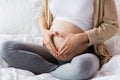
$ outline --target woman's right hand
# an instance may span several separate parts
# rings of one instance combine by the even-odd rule
[[[45,29],[46,30],[42,31],[43,41],[44,44],[48,49],[53,56],[57,56],[57,50],[53,42],[52,38],[53,36],[56,32],[54,31],[49,30]]]

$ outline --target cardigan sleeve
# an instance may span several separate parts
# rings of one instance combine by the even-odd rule
[[[89,42],[88,40],[88,46],[95,44],[97,44],[101,43],[110,38],[117,32],[118,28],[118,19],[116,7],[115,2],[115,0],[105,0],[104,7],[104,13],[102,23],[98,26],[96,27],[98,28],[94,28],[90,30],[84,32],[88,35]]]

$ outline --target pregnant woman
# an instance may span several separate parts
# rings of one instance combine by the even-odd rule
[[[111,56],[108,52],[104,44],[104,41],[110,38],[117,32],[118,28],[118,20],[116,8],[114,0],[41,0],[41,6],[40,11],[41,9],[40,19],[41,33],[42,33],[44,45],[43,46],[30,44],[26,43],[11,41],[5,42],[3,45],[2,53],[2,57],[9,65],[10,66],[22,69],[31,71],[36,74],[46,73],[50,73],[53,76],[62,80],[79,80],[88,79],[92,77],[97,71],[100,67],[100,65],[102,65],[109,60]]]

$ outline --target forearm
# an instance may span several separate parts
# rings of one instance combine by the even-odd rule
[[[48,28],[48,26],[46,20],[44,16],[41,16],[39,20],[40,24],[40,28],[41,34],[43,34],[45,30],[49,29]]]
[[[100,28],[95,28],[91,30],[85,32],[88,36],[89,40],[88,43],[89,47],[90,45],[102,43],[110,38],[117,32],[118,28],[116,27],[117,25],[112,26],[114,25],[109,25],[103,24],[98,27]],[[117,24],[117,23],[116,22],[116,24]]]
[[[108,40],[110,38],[117,32],[118,28],[118,19],[117,12],[115,4],[115,0],[104,0],[105,2],[104,1],[104,6],[103,13],[104,11],[103,16],[101,13],[102,17],[100,16],[96,17],[95,19],[97,23],[97,24],[94,25],[95,28],[94,28],[90,30],[84,32],[88,35],[89,40],[88,45],[90,45],[102,43],[106,40]],[[99,19],[101,20],[97,21],[99,17]]]
[[[39,17],[40,15],[39,19],[40,27],[41,32],[43,32],[43,30],[48,28],[47,21],[45,15],[45,7],[46,3],[45,5],[46,1],[47,0],[40,0],[41,5],[40,8],[40,12]]]
[[[80,35],[80,38],[81,42],[85,43],[89,41],[88,35],[84,32],[83,33],[79,33],[77,34],[79,38]],[[81,40],[81,38],[82,38],[82,39]]]

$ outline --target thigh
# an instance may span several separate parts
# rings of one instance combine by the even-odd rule
[[[25,51],[30,52],[36,55],[38,55],[42,57],[46,60],[53,63],[58,64],[57,60],[53,57],[45,46],[31,44],[29,43],[20,42],[16,41],[8,41],[4,43],[3,46],[2,53],[3,53],[5,54],[1,54],[6,57],[12,55],[13,55],[13,51],[15,55],[15,52],[20,51]]]
[[[30,44],[25,44],[17,42],[9,41],[11,42],[8,42],[3,45],[4,47],[3,46],[3,51],[1,57],[8,63],[10,67],[13,67],[21,69],[28,70],[36,74],[44,73],[49,72],[54,70],[59,66],[57,65],[56,64],[49,61],[44,58],[44,57],[37,54],[36,54],[34,50],[31,50],[33,46],[32,45],[28,46]],[[35,47],[34,45],[34,48],[37,48],[37,46]],[[53,58],[48,58],[51,59],[53,60]],[[28,47],[29,49],[26,48]]]
[[[35,74],[47,73],[54,70],[58,67],[58,65],[51,63],[47,61],[43,58],[40,56],[33,54],[35,53],[20,50],[20,51],[17,52],[10,56],[6,58],[3,59],[9,64],[9,67],[14,67],[20,69],[27,70],[33,72]]]

